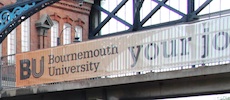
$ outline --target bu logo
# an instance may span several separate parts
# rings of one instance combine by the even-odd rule
[[[28,59],[26,59],[20,60],[20,80],[24,80],[29,78],[31,75],[31,71],[34,78],[38,78],[42,76],[44,73],[44,57],[43,55],[40,61],[40,69],[39,73],[36,69],[37,69],[36,64],[36,59],[33,59],[32,57],[32,69],[30,68],[31,64],[31,61]]]

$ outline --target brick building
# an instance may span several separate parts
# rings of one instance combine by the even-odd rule
[[[89,15],[91,8],[91,4],[86,2],[83,3],[83,5],[79,5],[79,2],[76,2],[76,0],[61,0],[53,5],[46,8],[35,14],[23,22],[15,29],[11,32],[3,42],[1,45],[1,49],[0,54],[2,58],[3,64],[7,64],[7,65],[15,63],[15,59],[14,55],[18,53],[32,51],[40,49],[48,48],[57,46],[59,42],[61,46],[62,45],[65,45],[73,43],[77,41],[84,41],[88,40]],[[15,3],[17,4],[17,0],[1,0],[0,3],[0,7]],[[50,26],[50,28],[47,32],[42,29],[44,25]],[[21,1],[19,0],[18,0],[19,3]]]

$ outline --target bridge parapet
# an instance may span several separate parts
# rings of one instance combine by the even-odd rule
[[[229,81],[229,77],[230,73],[229,64],[223,64],[225,65],[208,66],[204,66],[196,68],[182,70],[162,72],[150,72],[148,73],[129,76],[118,77],[108,78],[95,78],[65,82],[53,83],[26,87],[6,89],[1,92],[1,98],[6,98],[10,100],[19,96],[21,99],[16,100],[21,100],[23,98],[39,98],[44,97],[40,100],[47,100],[44,98],[54,98],[62,93],[63,97],[57,100],[66,100],[63,98],[69,98],[66,96],[72,95],[70,99],[91,99],[89,98],[100,99],[107,98],[108,100],[129,99],[131,100],[136,99],[144,99],[148,98],[150,99],[159,98],[174,97],[194,95],[204,94],[221,93],[225,92],[230,90]],[[67,92],[71,90],[73,92]]]

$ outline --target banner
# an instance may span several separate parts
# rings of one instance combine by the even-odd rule
[[[40,50],[17,54],[16,57],[16,85],[19,87],[40,84],[75,80],[121,74],[144,71],[148,71],[155,70],[173,68],[183,66],[189,66],[198,64],[213,63],[215,62],[229,60],[230,50],[229,46],[230,38],[229,34],[230,28],[230,17],[223,17],[191,24],[183,25],[179,25],[151,30],[132,33],[123,35],[100,39],[77,43],[75,44],[66,45]]]

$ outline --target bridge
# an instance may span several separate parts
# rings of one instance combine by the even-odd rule
[[[102,1],[97,0],[91,1],[86,0],[82,2],[92,3],[91,13],[90,14],[89,41],[46,49],[16,54],[16,61],[15,65],[11,67],[7,67],[10,70],[14,70],[12,77],[1,75],[2,78],[1,83],[2,88],[0,97],[4,100],[23,100],[27,99],[44,100],[117,100],[159,99],[201,95],[229,93],[230,89],[229,82],[230,84],[229,75],[230,70],[229,61],[230,57],[229,46],[229,26],[230,22],[229,12],[229,8],[221,8],[227,2],[216,0],[204,0],[203,2],[199,0],[182,0],[185,2],[180,5],[178,0],[178,8],[169,2],[173,0],[153,0],[149,1],[143,0],[117,0],[117,6],[112,10],[108,10],[109,4],[108,0]],[[4,7],[0,10],[7,21],[3,22],[0,31],[2,35],[0,39],[2,42],[12,30],[22,22],[38,11],[59,1],[60,0],[26,0]],[[130,3],[133,7],[131,15],[121,15],[117,14],[123,8],[128,8]],[[163,20],[162,22],[156,23],[154,19],[157,12],[162,10],[161,8],[167,9],[168,14],[163,13],[158,20]],[[218,4],[219,9],[212,12],[209,7]],[[20,10],[16,15],[8,13],[14,11],[19,8],[25,8]],[[147,7],[148,3],[155,3],[156,5],[151,9]],[[117,27],[117,31],[112,29],[114,26],[107,25],[108,23],[113,24]],[[115,24],[110,21],[115,19],[119,24]],[[132,16],[131,20],[124,16]],[[184,11],[179,7],[185,7]],[[166,21],[161,18],[169,18]],[[102,30],[105,26],[108,30]],[[123,25],[122,30],[118,27]],[[6,67],[2,66],[1,70]],[[125,11],[129,9],[123,9]]]

